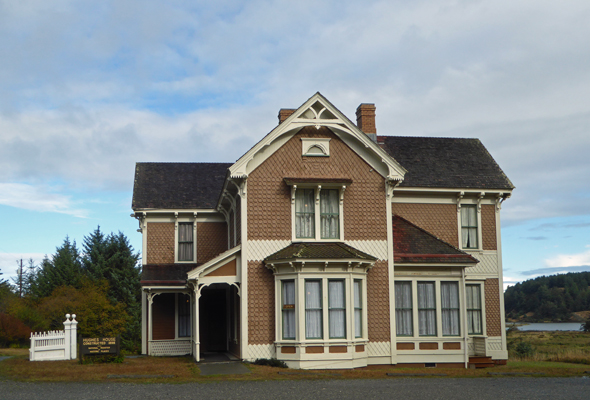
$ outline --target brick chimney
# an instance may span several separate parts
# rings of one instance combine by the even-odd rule
[[[365,103],[361,103],[358,107],[356,111],[357,123],[357,127],[366,134],[374,141],[376,141],[376,125],[375,118],[376,114],[375,112],[376,108],[375,104]]]
[[[297,110],[295,109],[280,109],[278,116],[279,120],[279,124],[281,124],[283,122]]]

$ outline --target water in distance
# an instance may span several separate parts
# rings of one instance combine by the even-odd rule
[[[580,331],[582,323],[571,323],[541,323],[515,324],[520,331]],[[506,323],[507,328],[513,325],[512,323]]]

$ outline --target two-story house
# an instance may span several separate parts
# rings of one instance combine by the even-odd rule
[[[479,355],[489,364],[506,362],[507,357],[502,289],[502,261],[500,227],[500,204],[509,197],[514,187],[478,139],[377,136],[374,104],[359,105],[356,125],[318,92],[298,108],[279,110],[279,124],[234,163],[137,163],[132,207],[143,237],[142,350],[146,355],[192,355],[196,361],[213,352],[229,353],[239,359],[278,358],[294,368],[352,368],[374,364],[467,365]]]

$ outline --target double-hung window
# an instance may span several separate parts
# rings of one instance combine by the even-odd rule
[[[456,336],[460,334],[460,321],[459,298],[458,282],[441,282],[441,306],[442,330],[443,336]]]
[[[345,295],[345,280],[329,280],[328,283],[329,309],[329,336],[331,339],[336,338],[346,338],[346,318]]]
[[[478,335],[483,334],[482,315],[481,289],[481,285],[477,284],[468,284],[466,287],[466,298],[467,320],[468,333],[471,335]]]
[[[478,231],[477,210],[475,205],[463,205],[461,208],[461,243],[463,249],[478,249]]]
[[[193,222],[187,223],[178,223],[178,261],[194,261],[193,250],[194,247],[193,242]]]
[[[295,214],[296,238],[315,238],[315,208],[314,189],[301,189],[296,192],[295,203]]]
[[[322,284],[322,280],[305,280],[305,323],[306,339],[323,339],[322,306],[322,292],[321,288]]]
[[[395,282],[395,294],[396,316],[396,332],[397,336],[413,336],[413,320],[412,297],[412,282],[409,281]]]
[[[354,279],[354,312],[355,334],[355,338],[362,338],[362,310],[363,312],[362,305],[362,281],[359,279]]]
[[[417,286],[418,306],[419,336],[437,336],[436,323],[436,309],[435,286],[435,282],[418,282]]]
[[[294,235],[296,239],[314,239],[318,238],[325,239],[340,239],[341,235],[340,217],[341,218],[340,189],[327,189],[319,187],[312,189],[301,188],[296,190],[295,195],[295,205],[294,209],[295,215],[295,230]],[[319,196],[319,202],[316,202],[317,196]]]
[[[282,315],[283,339],[295,339],[295,302],[295,284],[293,280],[284,280],[282,283]]]
[[[190,317],[191,313],[190,300],[190,296],[185,294],[178,294],[177,300],[178,318],[178,337],[191,337],[191,330]]]

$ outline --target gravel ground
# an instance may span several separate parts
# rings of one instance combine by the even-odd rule
[[[278,381],[256,382],[228,382],[197,384],[173,384],[79,383],[27,383],[8,381],[0,381],[0,398],[8,400],[17,399],[35,399],[52,400],[75,399],[81,400],[94,399],[203,399],[318,399],[326,400],[335,399],[388,399],[392,398],[405,400],[420,399],[467,399],[471,400],[528,399],[590,399],[590,378],[472,378],[458,379],[436,378],[396,378],[376,380]]]

